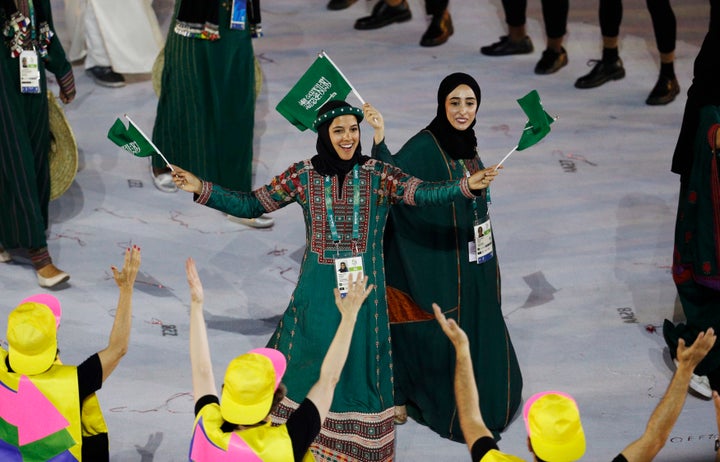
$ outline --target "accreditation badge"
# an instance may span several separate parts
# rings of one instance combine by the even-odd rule
[[[343,298],[346,295],[352,282],[361,280],[363,277],[363,264],[361,256],[354,256],[356,257],[342,258],[335,259],[335,270],[338,290]]]
[[[232,2],[231,13],[230,28],[237,30],[243,30],[246,28],[247,18],[247,0],[233,0]]]
[[[34,94],[40,94],[40,73],[38,65],[38,56],[35,50],[23,50],[20,55],[18,60],[20,65],[19,69],[20,79],[20,89],[21,93]]]
[[[489,217],[485,217],[485,219],[475,222],[474,227],[474,240],[469,242],[469,261],[479,264],[483,263],[489,260],[493,257],[493,242],[491,224]]]

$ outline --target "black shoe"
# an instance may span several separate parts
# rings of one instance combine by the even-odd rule
[[[420,45],[424,47],[432,47],[444,44],[454,32],[452,21],[447,9],[440,15],[433,16],[428,28],[421,38]]]
[[[509,36],[502,36],[499,41],[487,46],[481,47],[480,52],[485,55],[492,56],[503,56],[521,54],[528,54],[533,52],[534,48],[531,40],[529,36],[525,36],[521,41],[517,42],[510,40]]]
[[[595,63],[593,69],[587,74],[577,79],[575,83],[575,88],[584,89],[595,88],[611,80],[618,80],[625,77],[625,72],[621,58],[618,58],[611,62],[607,62],[600,60],[589,60],[587,64],[589,66]]]
[[[114,72],[110,66],[95,66],[86,70],[86,73],[91,76],[96,84],[107,87],[114,88],[122,87],[126,85],[123,75]]]
[[[567,65],[568,61],[567,51],[561,46],[561,51],[557,52],[549,48],[543,51],[542,56],[536,65],[534,72],[541,75],[554,73],[563,67]]]
[[[395,7],[388,6],[384,0],[380,0],[374,7],[370,16],[359,18],[355,23],[354,28],[360,30],[368,30],[381,28],[395,22],[404,22],[410,20],[412,16],[407,1],[405,0],[399,5]]]
[[[342,10],[347,8],[354,4],[357,0],[330,0],[328,4],[327,5],[327,9],[332,10]]]
[[[676,78],[670,78],[661,74],[658,79],[658,81],[646,100],[646,104],[651,105],[665,105],[673,101],[680,91],[679,83]]]

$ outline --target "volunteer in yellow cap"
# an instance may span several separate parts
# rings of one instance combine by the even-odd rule
[[[453,319],[447,319],[438,305],[434,302],[432,306],[436,319],[443,331],[453,344],[456,354],[456,359],[454,381],[454,389],[459,421],[463,436],[474,462],[523,462],[523,459],[516,456],[500,452],[492,433],[484,422],[480,409],[480,400],[474,374],[468,336]]]
[[[528,436],[528,446],[535,462],[572,462],[580,459],[585,454],[586,444],[578,407],[574,399],[566,393],[553,391],[534,394],[523,406],[523,415]],[[694,369],[712,348],[717,338],[712,327],[700,333],[690,347],[686,347],[683,338],[679,341],[677,353],[678,366],[665,394],[651,416],[644,433],[640,438],[629,444],[612,462],[651,462],[663,447],[682,409]],[[434,303],[433,308],[435,316],[443,331],[453,344],[456,352],[456,364],[454,380],[455,397],[461,428],[474,462],[522,461],[518,457],[501,453],[482,417],[470,353],[468,337],[453,319],[447,319],[438,305]],[[720,410],[720,397],[716,397],[716,408]],[[720,416],[717,424],[720,428]]]
[[[51,307],[36,296],[25,300],[9,314],[7,332],[8,350],[0,349],[0,446],[26,460],[109,461],[107,433],[99,408],[93,400],[88,400],[114,370],[128,348],[132,311],[131,301],[134,283],[140,263],[140,248],[134,247],[127,251],[122,271],[112,266],[113,275],[120,292],[114,322],[107,347],[87,359],[79,366],[62,365],[58,359],[57,334],[58,318]],[[89,424],[96,428],[100,422],[103,432],[88,433]],[[89,413],[88,406],[94,407]]]
[[[548,391],[533,395],[523,406],[523,415],[531,450],[540,460],[558,462],[570,462],[578,460],[584,455],[586,447],[585,437],[578,407],[574,399],[566,393],[557,391]]]
[[[374,287],[367,284],[368,277],[353,281],[343,298],[335,287],[335,303],[340,313],[340,321],[320,368],[320,376],[298,408],[288,416],[285,424],[272,426],[269,415],[285,396],[286,390],[281,381],[287,365],[286,359],[280,351],[270,348],[258,348],[237,357],[230,362],[226,370],[221,400],[217,395],[203,311],[204,293],[193,259],[189,258],[185,264],[191,294],[190,351],[196,417],[190,449],[190,461],[195,462],[212,462],[220,460],[233,460],[275,462],[301,461],[306,462],[315,460],[308,449],[318,435],[332,403],[335,388],[346,361],[358,313],[363,303]]]

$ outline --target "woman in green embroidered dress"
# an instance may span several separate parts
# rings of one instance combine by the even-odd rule
[[[251,191],[256,80],[256,70],[252,39],[261,35],[259,1],[238,2],[213,0],[176,0],[174,15],[168,33],[163,55],[161,89],[152,139],[160,151],[172,154],[171,162],[184,166],[204,178],[234,190]],[[152,179],[157,188],[165,192],[176,192],[169,169],[156,154],[152,161]],[[253,227],[268,227],[273,225],[273,220],[267,216],[251,220],[234,220]],[[247,23],[243,26],[232,23],[234,5],[237,11],[245,8]]]
[[[386,300],[382,245],[382,237],[390,206],[402,203],[421,206],[446,204],[456,200],[470,200],[483,191],[497,173],[490,169],[477,171],[473,176],[439,183],[423,182],[388,164],[362,156],[359,123],[365,117],[374,129],[374,142],[384,148],[384,123],[381,115],[369,103],[361,110],[341,101],[330,101],[321,108],[314,125],[318,132],[317,153],[312,159],[296,162],[266,185],[250,193],[232,191],[205,181],[177,166],[174,176],[175,184],[181,189],[195,194],[195,201],[240,217],[256,217],[295,202],[302,207],[306,228],[307,243],[299,280],[288,307],[268,345],[283,352],[287,359],[287,371],[284,380],[289,392],[275,418],[280,423],[297,407],[319,375],[319,368],[339,320],[327,290],[320,290],[330,281],[341,281],[334,260],[355,257],[347,268],[365,273],[376,288],[366,300],[358,318],[347,362],[337,387],[331,408],[320,434],[311,448],[317,457],[325,461],[389,461],[394,459],[393,384],[390,332]]]
[[[46,71],[54,74],[60,88],[60,99],[65,103],[71,102],[76,94],[72,67],[58,38],[55,34],[50,0],[0,0],[0,31],[3,35],[0,47],[0,124],[2,131],[0,138],[0,263],[12,261],[12,255],[4,249],[27,249],[41,287],[54,287],[68,280],[71,276],[55,266],[49,252],[46,233],[50,225],[48,211],[51,194],[49,154],[51,141]],[[21,65],[24,74],[21,80]]]
[[[454,200],[451,206],[412,209],[403,205],[392,208],[385,235],[385,256],[393,351],[397,423],[403,423],[408,414],[444,437],[463,442],[453,391],[454,351],[433,316],[432,303],[437,302],[468,334],[475,374],[485,423],[496,435],[508,425],[521,402],[522,378],[517,359],[501,311],[500,273],[488,211],[489,199],[486,190],[474,201]],[[456,180],[485,168],[477,153],[477,142],[473,128],[481,97],[480,89],[475,79],[465,73],[453,73],[444,79],[438,88],[436,116],[428,126],[413,137],[393,156],[380,146],[374,148],[372,156],[396,166],[415,177],[428,181]],[[482,223],[483,237],[475,238],[474,227]]]

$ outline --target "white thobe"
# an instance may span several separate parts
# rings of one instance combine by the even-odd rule
[[[115,72],[123,74],[150,73],[154,62],[163,45],[163,38],[156,15],[151,6],[152,0],[65,0],[65,17],[72,35],[71,42],[67,53],[70,60],[75,61],[85,58],[85,69],[95,66],[110,66]]]

